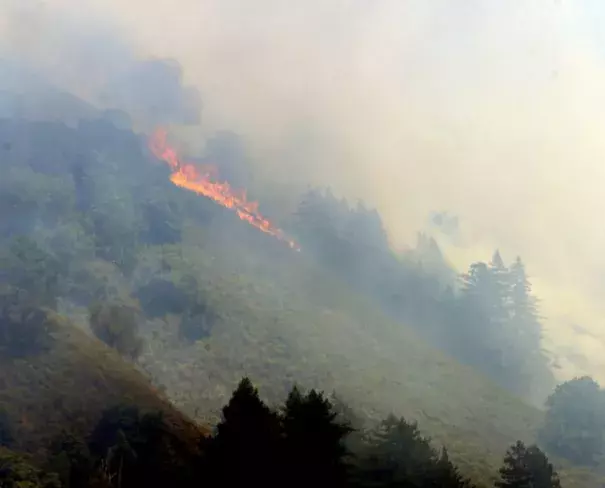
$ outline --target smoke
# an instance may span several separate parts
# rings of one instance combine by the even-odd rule
[[[38,9],[21,7],[24,2],[13,2],[10,16],[0,28],[7,55],[26,61],[53,82],[101,106],[116,105],[141,117],[191,123],[199,112],[199,99],[194,89],[182,89],[183,84],[194,86],[203,94],[204,110],[200,134],[227,128],[246,135],[263,170],[293,186],[309,180],[331,185],[339,194],[362,198],[380,210],[395,247],[408,243],[433,212],[445,210],[459,219],[455,243],[442,236],[448,255],[462,267],[472,259],[484,259],[497,246],[508,260],[522,254],[533,277],[546,316],[548,347],[560,354],[566,375],[581,372],[597,373],[605,350],[605,335],[599,328],[603,282],[605,234],[601,229],[605,167],[599,161],[605,153],[605,140],[600,133],[605,104],[605,39],[598,29],[605,19],[605,11],[598,1],[502,0],[454,2],[439,0],[307,0],[299,3],[276,0],[130,0],[51,0]],[[150,57],[175,59],[180,65],[139,61]],[[582,353],[588,358],[592,371],[583,362],[569,359]],[[591,334],[579,334],[571,324],[579,324]]]
[[[96,19],[96,10],[63,2],[48,2],[8,0],[0,9],[4,23],[0,25],[0,55],[3,59],[3,73],[11,73],[11,77],[5,77],[0,87],[6,90],[31,93],[64,90],[91,103],[99,108],[125,111],[144,129],[158,124],[173,123],[189,124],[199,122],[201,99],[196,89],[182,85],[182,68],[176,61],[141,57],[133,48],[132,42],[109,21],[101,22]]]

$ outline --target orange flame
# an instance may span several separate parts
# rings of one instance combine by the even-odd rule
[[[168,164],[172,171],[170,179],[175,185],[212,199],[217,203],[227,208],[234,210],[240,219],[288,244],[291,248],[299,250],[299,246],[292,240],[285,236],[284,232],[261,215],[258,209],[258,202],[247,201],[246,192],[233,190],[229,183],[214,181],[218,175],[217,169],[212,166],[197,166],[190,163],[180,162],[176,150],[167,144],[167,131],[159,128],[150,138],[149,147],[154,155]]]

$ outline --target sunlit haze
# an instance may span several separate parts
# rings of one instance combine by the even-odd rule
[[[436,234],[448,258],[461,270],[472,260],[485,259],[498,247],[507,263],[522,254],[542,302],[547,348],[557,359],[562,379],[585,372],[605,381],[605,337],[602,298],[605,287],[605,231],[603,226],[605,175],[605,138],[603,132],[605,105],[605,9],[599,0],[471,0],[462,2],[435,0],[306,0],[302,2],[226,0],[51,0],[43,2],[7,1],[0,8],[1,55],[23,58],[59,85],[97,103],[95,88],[113,71],[120,72],[122,59],[150,56],[173,58],[182,65],[186,82],[198,88],[202,99],[201,126],[181,128],[183,141],[193,153],[203,145],[203,135],[220,128],[240,132],[252,147],[260,171],[296,188],[318,182],[351,199],[361,198],[380,211],[395,249],[414,242],[417,231],[428,228],[431,212],[445,211],[460,218],[459,235]]]

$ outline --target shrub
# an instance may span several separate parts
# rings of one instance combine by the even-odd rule
[[[91,329],[97,337],[111,347],[115,349],[123,356],[135,359],[139,356],[142,348],[142,340],[138,335],[138,328],[139,310],[135,306],[127,304],[120,304],[102,303],[96,302],[90,306],[89,312]]]

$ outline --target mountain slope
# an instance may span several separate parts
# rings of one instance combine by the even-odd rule
[[[144,411],[163,412],[164,418],[174,433],[194,449],[202,431],[158,394],[145,377],[124,361],[112,350],[52,312],[48,312],[46,318],[42,319],[51,336],[50,344],[41,351],[21,357],[11,357],[6,354],[0,355],[0,405],[14,431],[15,448],[44,457],[45,451],[57,435],[66,430],[84,439],[94,428],[104,410],[117,406],[135,406]]]
[[[169,171],[142,150],[144,137],[116,128],[108,121],[83,122],[75,129],[61,124],[0,121],[0,165],[3,171],[0,205],[4,211],[0,229],[0,257],[7,266],[0,270],[0,284],[32,290],[73,320],[87,326],[87,308],[93,301],[140,303],[145,318],[140,328],[147,342],[139,364],[175,404],[199,419],[213,419],[242,375],[250,375],[270,402],[276,405],[294,382],[336,392],[354,408],[376,421],[391,412],[418,421],[422,430],[449,448],[452,459],[478,481],[491,482],[509,444],[519,439],[531,442],[541,421],[541,413],[426,344],[410,328],[387,318],[373,301],[351,291],[347,285],[320,267],[304,248],[300,254],[245,224],[230,212],[197,195],[175,187],[169,180]],[[73,425],[84,435],[94,427],[103,409],[124,401],[164,410],[177,430],[192,441],[198,430],[152,391],[142,375],[134,371],[107,348],[53,315],[55,339],[50,349],[21,359],[2,356],[0,401],[18,427],[19,447],[31,451],[42,450],[61,429]],[[568,486],[599,486],[593,475],[568,471]],[[30,254],[22,253],[26,243]]]
[[[162,254],[175,281],[179,273],[193,273],[200,278],[200,285],[218,317],[210,335],[201,341],[187,345],[172,335],[179,322],[178,316],[154,322],[154,338],[149,337],[150,349],[141,360],[157,382],[167,385],[168,395],[191,414],[207,414],[208,407],[216,412],[239,377],[247,373],[258,381],[264,394],[276,404],[294,381],[335,392],[374,421],[392,412],[418,421],[421,428],[438,443],[447,445],[453,460],[475,479],[488,481],[493,478],[507,447],[517,439],[533,442],[542,417],[541,412],[498,388],[470,368],[464,367],[430,347],[405,326],[391,321],[370,301],[348,290],[344,284],[328,275],[304,255],[286,255],[268,247],[263,251],[238,244],[236,238],[230,245],[214,243],[202,231],[192,228],[184,239],[198,244],[173,253],[165,248]],[[575,473],[567,486],[574,486]]]

